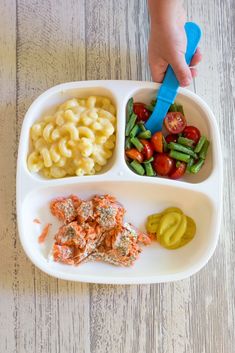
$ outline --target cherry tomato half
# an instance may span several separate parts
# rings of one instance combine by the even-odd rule
[[[172,134],[177,134],[182,132],[186,126],[186,120],[183,114],[179,112],[168,112],[164,120],[164,123],[167,130]]]
[[[176,143],[178,139],[178,135],[176,134],[170,134],[166,136],[165,139],[167,143],[174,142]]]
[[[143,154],[144,158],[145,159],[147,160],[153,156],[153,154],[154,150],[152,145],[151,142],[145,139],[140,139],[140,141],[143,145],[144,147],[142,151],[140,152]]]
[[[141,121],[146,122],[150,116],[151,114],[151,112],[147,109],[145,104],[137,102],[133,104],[133,110],[134,112],[137,116],[137,121]]]
[[[144,159],[143,154],[136,149],[134,148],[128,150],[126,150],[125,153],[127,157],[133,160],[137,160],[140,163],[142,163]]]
[[[194,142],[196,145],[199,140],[201,136],[201,135],[200,131],[195,127],[193,126],[186,126],[184,130],[183,131],[183,136],[194,141]]]
[[[168,175],[170,179],[178,179],[182,177],[186,170],[186,166],[187,166],[185,162],[179,162],[178,161],[177,166],[174,167],[172,171]]]
[[[153,167],[157,174],[161,176],[166,176],[170,174],[174,168],[175,164],[175,161],[169,156],[165,153],[159,153],[155,155],[153,163]]]
[[[163,152],[163,137],[162,132],[157,132],[153,134],[151,138],[151,141],[155,151],[160,153]]]

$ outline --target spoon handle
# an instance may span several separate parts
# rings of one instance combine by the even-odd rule
[[[179,83],[171,66],[169,65],[167,70],[160,90],[159,93],[163,100],[168,101],[170,104],[173,103],[177,94],[177,91],[179,87]],[[194,54],[196,50],[201,37],[201,31],[198,25],[192,22],[187,22],[185,25],[185,29],[187,40],[187,47],[185,57],[187,64],[189,65]],[[166,87],[167,88],[162,90],[165,92],[161,92],[162,87]],[[160,98],[161,99],[158,94],[158,99]]]
[[[179,83],[171,66],[169,65],[166,72],[163,82],[156,96],[157,100],[154,110],[145,125],[147,129],[154,133],[157,131],[161,131],[164,119],[168,111],[170,106],[174,101],[176,97],[179,87]],[[198,25],[192,22],[187,22],[185,25],[185,30],[187,38],[187,45],[185,57],[187,64],[189,64],[195,52],[201,37],[201,31]]]

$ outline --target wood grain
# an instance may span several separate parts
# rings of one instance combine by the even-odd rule
[[[0,25],[0,104],[0,243],[1,249],[0,274],[0,352],[15,352],[17,341],[16,337],[17,333],[17,284],[16,271],[17,271],[15,242],[16,236],[15,194],[15,163],[17,151],[16,134],[16,51],[15,43],[16,41],[16,14],[13,0],[1,2],[0,13],[1,18]]]
[[[37,270],[26,257],[21,247],[17,233],[15,209],[15,172],[18,140],[22,121],[28,106],[44,90],[60,82],[89,79],[129,79],[150,80],[147,55],[148,27],[149,29],[146,0],[65,0],[0,0],[0,82],[0,244],[3,250],[0,259],[0,352],[15,353],[49,352],[60,353],[70,352],[89,353],[156,353],[232,353],[235,345],[234,317],[235,313],[234,299],[235,281],[235,217],[235,180],[234,176],[235,156],[234,150],[235,136],[234,110],[235,6],[232,0],[199,1],[185,0],[188,17],[201,25],[204,34],[201,43],[204,59],[200,66],[199,75],[191,89],[204,98],[213,109],[220,127],[224,161],[224,203],[223,222],[219,244],[213,257],[205,268],[189,279],[170,284],[128,286],[94,285],[68,282],[54,279]]]

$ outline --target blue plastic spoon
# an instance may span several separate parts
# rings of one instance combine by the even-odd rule
[[[179,83],[177,79],[171,66],[169,65],[167,70],[162,84],[156,97],[157,99],[157,103],[151,115],[145,125],[146,129],[150,130],[152,134],[158,131],[162,130],[163,121],[168,111],[170,106],[174,101],[176,97],[179,87]],[[189,65],[193,56],[195,52],[201,37],[201,31],[200,27],[196,24],[192,22],[187,22],[185,25],[185,30],[187,38],[187,47],[185,57],[187,64]]]

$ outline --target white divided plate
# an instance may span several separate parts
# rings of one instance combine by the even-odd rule
[[[205,265],[212,255],[217,244],[221,220],[222,206],[222,157],[219,133],[215,117],[205,102],[196,95],[185,89],[180,89],[176,100],[183,105],[188,124],[197,126],[203,134],[207,136],[211,143],[206,162],[201,171],[196,175],[188,175],[180,180],[170,180],[165,178],[141,176],[137,175],[130,170],[126,164],[124,154],[126,106],[129,98],[133,96],[135,101],[142,101],[148,103],[154,98],[159,85],[149,82],[127,81],[85,81],[67,83],[56,86],[48,90],[36,99],[29,109],[25,117],[22,128],[19,147],[17,171],[17,212],[19,233],[22,245],[27,255],[36,266],[48,274],[58,278],[76,281],[99,283],[128,284],[137,283],[157,283],[177,280],[185,278],[195,273]],[[127,210],[125,219],[143,230],[147,215],[161,211],[167,207],[175,206],[181,208],[184,212],[195,220],[197,227],[195,238],[187,245],[179,249],[171,251],[165,249],[155,242],[149,246],[144,246],[140,257],[132,267],[128,268],[117,267],[103,263],[85,263],[78,266],[71,266],[49,261],[48,256],[53,240],[53,235],[58,228],[59,224],[54,217],[50,215],[49,203],[54,197],[65,196],[75,194],[82,198],[87,198],[95,194],[107,194],[115,195]],[[90,95],[100,95],[110,97],[117,108],[117,137],[115,150],[111,159],[105,168],[98,174],[91,176],[70,177],[61,179],[44,179],[37,174],[32,174],[28,171],[26,162],[29,148],[29,132],[32,124],[59,104],[70,98],[77,97],[85,97]],[[47,222],[52,223],[50,234],[44,246],[38,243],[38,237]],[[36,224],[32,221],[36,218],[40,218],[42,224]]]

